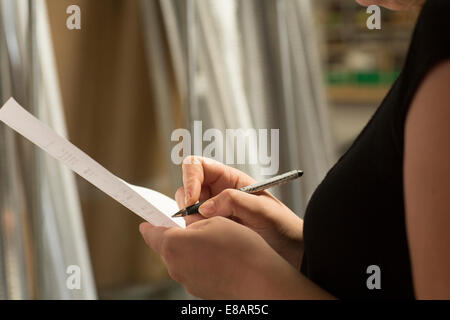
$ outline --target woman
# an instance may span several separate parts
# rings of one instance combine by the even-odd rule
[[[446,0],[428,0],[424,3],[412,0],[358,0],[363,5],[376,4],[397,10],[418,7],[421,11],[403,71],[375,114],[350,148],[329,172],[310,200],[303,221],[279,201],[267,192],[256,195],[245,194],[234,189],[254,183],[253,179],[237,170],[203,158],[188,157],[183,165],[183,187],[176,192],[176,200],[180,207],[194,204],[197,200],[211,199],[201,206],[199,215],[189,217],[187,229],[154,227],[146,222],[139,228],[147,244],[162,256],[170,275],[194,295],[202,298],[267,299],[393,298],[450,299],[450,182],[450,42],[447,38],[450,31],[450,3]]]

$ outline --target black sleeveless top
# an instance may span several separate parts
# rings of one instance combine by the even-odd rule
[[[407,113],[415,93],[425,76],[432,68],[450,57],[450,0],[427,0],[418,19],[404,68],[388,94],[374,115],[349,149],[327,174],[315,191],[308,204],[304,220],[304,256],[301,268],[302,273],[318,285],[338,298],[367,299],[377,298],[414,299],[414,293],[410,258],[406,232],[403,181],[404,133]],[[367,268],[372,265],[380,267],[380,279],[381,289],[368,290],[367,281],[374,271],[368,272]]]

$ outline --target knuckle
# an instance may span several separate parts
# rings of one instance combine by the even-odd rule
[[[180,272],[176,269],[172,267],[168,267],[167,270],[170,277],[177,282],[181,283],[182,282],[182,278]]]
[[[198,179],[196,176],[192,175],[191,175],[187,177],[186,176],[185,183],[186,186],[195,184]]]
[[[198,296],[198,294],[197,294],[195,289],[190,286],[184,286],[185,291],[190,295],[194,296]]]
[[[221,216],[216,216],[207,220],[211,220],[210,222],[214,224],[214,223],[218,223],[220,224],[225,221],[228,221],[228,218]]]
[[[169,258],[170,254],[169,243],[170,241],[166,239],[166,240],[163,241],[161,245],[161,255],[167,260]]]
[[[161,246],[161,252],[165,259],[169,261],[175,256],[176,256],[177,244],[177,237],[175,233],[168,230],[165,238]]]
[[[234,205],[235,204],[237,199],[236,196],[236,190],[232,189],[227,189],[223,191],[223,195],[225,199],[225,201],[229,203],[230,205]]]
[[[184,193],[184,186],[183,186],[179,188],[178,188],[175,193],[175,198],[177,198],[177,196],[182,196]]]

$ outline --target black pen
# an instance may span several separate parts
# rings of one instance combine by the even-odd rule
[[[292,180],[299,178],[303,175],[303,171],[299,170],[294,170],[289,172],[288,172],[249,186],[245,187],[239,189],[240,191],[252,194],[268,189],[272,187],[280,185]],[[207,201],[202,201],[179,211],[171,217],[182,217],[193,214],[197,214],[200,206]]]

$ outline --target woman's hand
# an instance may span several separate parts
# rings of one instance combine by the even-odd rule
[[[183,162],[183,186],[177,190],[175,197],[180,209],[206,199],[210,199],[199,208],[201,215],[194,215],[185,217],[187,225],[204,218],[209,218],[217,216],[227,217],[248,227],[256,232],[281,256],[297,269],[300,267],[303,254],[303,221],[281,202],[268,192],[264,191],[254,195],[249,194],[236,190],[242,187],[247,186],[256,182],[253,178],[238,170],[224,165],[211,159],[191,156],[186,158]]]
[[[140,230],[147,244],[154,250],[161,255],[171,277],[182,284],[189,293],[200,298],[212,299],[286,299],[300,297],[304,287],[313,286],[311,282],[304,284],[305,278],[287,262],[278,255],[259,235],[248,228],[228,219],[221,217],[216,217],[209,219],[204,219],[191,224],[185,229],[175,228],[155,227],[148,223],[141,224]],[[318,292],[317,287],[313,292]]]

